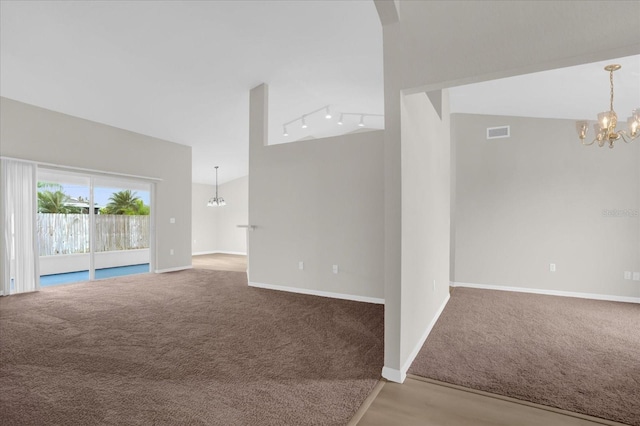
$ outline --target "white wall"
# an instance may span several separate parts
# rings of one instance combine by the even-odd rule
[[[249,220],[256,228],[250,235],[249,273],[251,282],[352,296],[356,298],[383,299],[383,169],[383,133],[379,131],[361,133],[322,139],[266,146],[267,86],[261,85],[251,91],[249,201]],[[338,264],[339,274],[333,274],[331,267]],[[304,261],[304,270],[298,270],[298,261]]]
[[[216,221],[217,219],[216,208],[208,207],[207,202],[215,192],[215,186],[204,184],[192,183],[192,255],[216,253],[217,249],[216,231],[217,225]]]
[[[374,0],[383,26],[385,101],[384,180],[384,207],[385,341],[385,370],[398,373],[387,377],[401,382],[405,361],[403,354],[408,343],[402,340],[408,331],[401,331],[403,281],[401,263],[401,250],[403,234],[402,209],[415,207],[411,201],[402,199],[404,176],[402,165],[401,105],[402,94],[437,90],[458,85],[590,62],[640,53],[640,28],[636,23],[640,10],[640,2],[612,2],[604,1],[582,2],[563,1],[547,2],[530,1],[508,2],[499,1],[465,2],[433,1],[426,2]],[[602,26],[600,22],[602,15],[617,23],[613,27]],[[424,324],[406,325],[419,328]]]
[[[432,322],[444,305],[449,296],[450,184],[450,145],[448,92],[442,91],[442,120],[425,93],[402,96],[402,264],[401,325],[401,359],[403,363],[402,372],[407,370],[427,337],[425,332],[433,326]]]
[[[623,271],[640,271],[640,144],[618,142],[614,149],[582,146],[578,140],[574,120],[545,119],[481,115],[455,114],[452,118],[452,139],[457,148],[456,264],[454,282],[640,298],[640,281],[624,280]],[[486,127],[511,126],[511,138],[486,140]],[[605,210],[623,210],[631,215],[602,216]],[[556,263],[556,272],[549,272],[550,263]]]
[[[193,243],[192,250],[193,254],[223,253],[238,254],[247,254],[247,231],[243,228],[238,228],[238,225],[248,225],[248,175],[219,185],[219,195],[224,198],[227,204],[221,207],[208,207],[207,202],[215,193],[215,185],[200,184],[194,183],[192,204],[193,218]]]
[[[247,250],[247,230],[236,226],[248,224],[248,212],[249,196],[248,192],[249,178],[246,176],[225,183],[219,186],[219,194],[226,200],[226,205],[222,207],[218,207],[216,212],[217,216],[217,251],[223,253],[242,254],[246,254]]]
[[[155,201],[156,235],[156,270],[166,270],[188,268],[191,264],[191,147],[177,144],[52,111],[0,97],[0,155],[21,159],[96,170],[108,173],[117,173],[158,178],[162,180],[156,184]],[[175,223],[170,223],[170,218],[175,218]],[[169,255],[172,248],[175,255]]]

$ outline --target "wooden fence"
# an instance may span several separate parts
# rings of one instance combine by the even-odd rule
[[[87,253],[90,251],[89,214],[61,214],[37,213],[39,252],[40,256],[63,254]],[[101,215],[94,215],[96,225],[95,240],[95,252],[120,250],[141,249],[149,247],[150,224],[148,215],[135,216],[123,215]]]

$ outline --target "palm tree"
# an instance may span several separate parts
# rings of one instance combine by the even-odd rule
[[[75,206],[70,206],[66,204],[69,202],[69,196],[61,191],[58,190],[54,192],[50,191],[42,191],[38,192],[38,213],[62,213],[66,214],[71,213],[79,213],[80,209]]]
[[[124,190],[112,194],[107,205],[103,210],[108,214],[122,215],[125,214],[137,214],[139,206],[138,201],[141,200],[137,197],[137,193],[130,190]]]
[[[60,191],[64,190],[62,185],[58,183],[50,182],[39,181],[38,180],[37,185],[38,190],[42,189],[45,190],[51,190]]]

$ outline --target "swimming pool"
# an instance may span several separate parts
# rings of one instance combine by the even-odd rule
[[[48,275],[44,275],[40,277],[40,286],[45,287],[78,282],[89,280],[89,270],[81,271]],[[149,272],[149,263],[144,264],[132,265],[125,266],[99,269],[95,270],[95,278],[100,279],[134,274],[147,273]]]

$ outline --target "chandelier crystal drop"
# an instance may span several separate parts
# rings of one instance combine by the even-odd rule
[[[215,197],[210,199],[209,200],[207,204],[208,207],[214,207],[227,205],[224,199],[218,195],[218,167],[220,166],[215,166],[216,176],[216,190]]]
[[[613,148],[616,141],[621,140],[627,143],[637,138],[640,134],[640,107],[633,110],[631,115],[627,120],[628,130],[616,130],[618,119],[613,107],[614,95],[613,73],[622,67],[618,64],[611,64],[603,68],[610,73],[610,107],[609,111],[599,113],[597,122],[593,124],[595,135],[594,139],[590,142],[586,142],[586,138],[589,130],[589,121],[578,121],[576,124],[579,137],[583,145],[588,146],[592,145],[597,142],[601,148],[607,143],[609,148]]]

